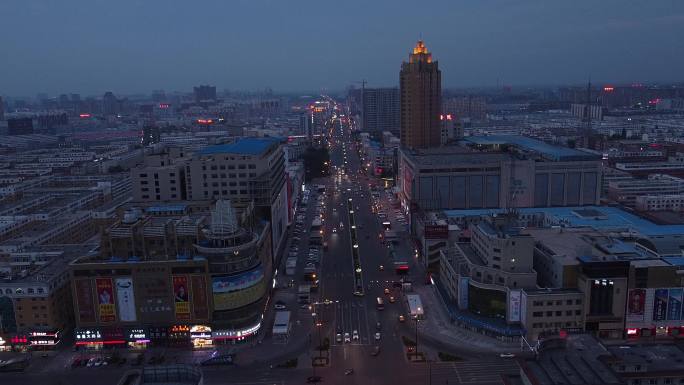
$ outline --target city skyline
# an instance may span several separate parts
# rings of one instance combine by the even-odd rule
[[[684,33],[684,5],[673,1],[641,6],[612,1],[597,3],[586,1],[541,7],[537,1],[514,5],[504,1],[450,3],[437,0],[417,11],[408,4],[352,2],[328,7],[305,3],[298,5],[263,2],[206,3],[202,6],[174,3],[129,2],[113,10],[103,2],[72,2],[67,5],[42,1],[2,3],[0,10],[7,17],[2,29],[5,36],[13,36],[5,43],[5,68],[0,74],[3,96],[20,96],[69,92],[100,95],[108,90],[118,94],[147,93],[154,89],[189,90],[195,84],[212,83],[219,89],[261,89],[270,87],[279,92],[294,90],[337,90],[365,78],[373,86],[395,86],[403,52],[421,36],[438,55],[445,74],[443,88],[504,85],[580,84],[590,77],[599,81],[620,83],[681,81],[678,71],[684,64],[684,44],[675,37]],[[279,17],[283,14],[293,14],[285,20]]]

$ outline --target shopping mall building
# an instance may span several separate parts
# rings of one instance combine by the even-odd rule
[[[235,343],[247,340],[259,332],[272,281],[270,223],[254,221],[249,212],[243,213],[240,221],[229,201],[218,200],[209,214],[176,213],[172,210],[130,210],[121,221],[114,224],[103,233],[100,253],[95,257],[83,257],[71,263],[71,278],[76,328],[74,332],[76,345],[98,350],[106,346],[144,348],[150,345],[207,347],[216,344]]]

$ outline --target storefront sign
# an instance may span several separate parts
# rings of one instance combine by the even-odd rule
[[[245,338],[255,333],[259,330],[261,326],[261,321],[255,325],[244,329],[236,330],[220,330],[212,332],[212,337],[215,339],[240,339]]]
[[[118,278],[115,280],[117,301],[120,321],[127,322],[135,322],[137,317],[136,316],[135,302],[133,290],[133,285],[132,278],[128,277]]]
[[[102,335],[100,331],[96,329],[78,329],[75,333],[76,341],[76,345],[82,345],[95,343],[102,342]]]
[[[204,277],[195,275],[196,276],[191,276],[192,290],[192,306],[195,319],[207,319],[209,310],[208,307],[208,299],[206,282]]]
[[[112,278],[96,278],[96,287],[98,299],[99,317],[101,322],[111,322],[115,321],[115,310],[113,292]]]
[[[91,279],[77,279],[75,282],[75,292],[79,321],[82,323],[92,323],[96,322],[95,305],[93,298],[93,291]]]
[[[260,299],[264,294],[266,290],[266,283],[264,277],[264,271],[261,266],[251,271],[237,275],[214,277],[212,279],[212,285],[214,304],[214,310],[228,310],[238,308],[254,302]]]
[[[142,329],[130,329],[128,335],[128,337],[129,341],[146,340],[148,339],[148,336],[146,330]]]
[[[179,320],[190,320],[190,306],[188,284],[188,280],[187,276],[183,275],[183,276],[172,276],[176,319]]]

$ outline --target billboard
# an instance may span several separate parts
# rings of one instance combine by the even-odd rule
[[[98,306],[100,322],[111,322],[115,321],[115,310],[113,289],[112,278],[96,278],[96,288],[98,300]]]
[[[189,297],[188,280],[187,276],[183,275],[181,276],[172,276],[173,289],[175,308],[176,320],[190,320],[190,304]]]
[[[85,279],[75,279],[75,293],[78,315],[79,323],[96,323],[95,304],[93,297],[93,290],[92,281],[89,277]]]
[[[508,300],[508,322],[521,322],[521,290],[510,290]]]
[[[523,326],[525,326],[527,322],[527,317],[526,319],[527,311],[527,295],[523,290],[521,293],[520,317],[520,321]]]
[[[667,308],[668,298],[668,289],[656,289],[655,294],[653,306],[653,321],[662,321],[666,319]]]
[[[646,289],[631,289],[628,293],[627,320],[632,322],[639,321],[644,321],[645,309]]]
[[[208,303],[208,296],[207,291],[206,282],[203,276],[191,276],[192,292],[192,304],[193,312],[195,319],[207,319],[209,314]]]
[[[266,284],[264,278],[264,271],[261,266],[255,269],[241,274],[226,276],[218,276],[212,277],[212,288],[215,310],[228,310],[243,306],[254,302],[260,299],[266,291]]]
[[[680,320],[682,313],[682,295],[684,294],[684,290],[681,288],[670,288],[669,291],[667,318],[669,320]]]
[[[115,281],[116,293],[119,316],[120,321],[125,322],[135,322],[137,317],[136,316],[135,301],[133,291],[133,285],[132,278],[128,277],[124,277],[122,278],[116,278]]]
[[[468,308],[469,281],[469,277],[459,277],[458,284],[458,299],[457,301],[459,309],[463,310]]]

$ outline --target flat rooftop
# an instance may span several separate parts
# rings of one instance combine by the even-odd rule
[[[269,148],[275,144],[282,142],[282,138],[268,137],[248,137],[244,138],[240,138],[232,143],[208,146],[198,151],[197,154],[202,155],[227,154],[250,155],[258,155],[266,152]]]
[[[589,206],[579,207],[544,207],[522,208],[516,209],[520,215],[544,215],[552,224],[567,227],[586,227],[601,231],[633,231],[645,236],[653,237],[666,236],[680,236],[684,234],[684,225],[660,225],[615,207]],[[444,214],[448,217],[470,217],[490,215],[499,215],[504,213],[505,209],[469,209],[467,210],[444,210]]]
[[[539,140],[523,136],[513,135],[493,135],[491,136],[474,136],[466,137],[464,141],[478,145],[512,145],[524,150],[535,152],[550,160],[559,161],[569,161],[592,160],[601,159],[598,155],[576,149],[552,145]]]
[[[645,345],[611,346],[606,347],[613,357],[606,359],[607,362],[615,362],[628,365],[640,364],[648,372],[657,372],[663,374],[667,372],[680,375],[684,374],[684,351],[675,345],[670,345],[660,344],[658,345]],[[631,373],[622,373],[623,376],[628,377]],[[633,373],[643,377],[644,373]]]

